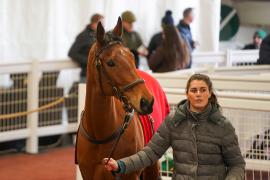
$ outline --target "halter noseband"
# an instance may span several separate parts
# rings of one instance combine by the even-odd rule
[[[100,56],[103,52],[105,50],[108,48],[117,44],[122,44],[121,41],[113,41],[103,47],[98,51],[97,52],[95,57],[95,61],[96,67],[98,71],[99,75],[99,85],[103,95],[104,95],[104,92],[102,84],[102,80],[101,75],[102,75],[101,70],[105,76],[106,76],[109,81],[108,83],[110,84],[116,96],[116,97],[120,99],[120,101],[123,101],[126,106],[127,101],[126,97],[122,94],[126,91],[132,88],[138,84],[146,82],[142,79],[137,79],[129,84],[126,85],[121,88],[116,85],[115,84],[112,80],[108,74],[102,66],[102,65],[101,61]],[[131,111],[130,109],[129,112]]]

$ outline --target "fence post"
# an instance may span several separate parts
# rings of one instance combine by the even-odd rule
[[[232,58],[232,50],[228,49],[227,48],[226,59],[226,67],[231,67],[233,65]]]
[[[86,85],[81,83],[79,83],[78,88],[78,127],[80,123],[81,118],[80,120],[80,118],[82,110],[84,110],[86,91]],[[76,167],[76,180],[81,180],[83,179],[78,165]]]
[[[27,107],[28,111],[31,110],[38,108],[39,90],[39,83],[40,75],[39,68],[39,64],[38,60],[33,60],[32,65],[31,71],[28,75],[27,92]],[[27,115],[27,128],[29,129],[30,133],[30,134],[26,141],[26,152],[31,153],[33,154],[38,153],[38,136],[37,132],[38,128],[38,112],[36,112]]]

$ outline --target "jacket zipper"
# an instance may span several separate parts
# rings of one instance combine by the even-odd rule
[[[191,131],[192,129],[192,134],[194,139],[195,147],[195,151],[196,155],[195,153],[196,159],[196,167],[195,176],[195,180],[197,180],[197,176],[198,164],[198,157],[197,142],[195,132],[196,129],[195,129],[198,124],[192,124]]]

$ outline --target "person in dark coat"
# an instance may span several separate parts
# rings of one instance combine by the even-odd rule
[[[94,14],[91,18],[90,22],[82,32],[76,37],[75,41],[72,45],[67,55],[81,67],[81,75],[80,73],[81,78],[80,82],[85,82],[86,80],[86,73],[88,57],[88,54],[92,46],[96,40],[96,31],[98,23],[99,22],[101,21],[102,22],[104,18],[101,14]]]
[[[198,43],[194,41],[192,35],[190,27],[190,25],[193,21],[194,19],[193,8],[186,8],[183,12],[183,19],[180,20],[178,25],[177,26],[178,29],[180,33],[186,42],[189,49],[190,59],[189,63],[188,68],[190,68],[192,64],[192,52],[196,47],[196,46]]]
[[[148,144],[139,152],[131,156],[118,160],[110,159],[106,165],[107,158],[103,159],[104,166],[109,171],[121,174],[139,170],[159,160],[169,147],[171,146],[173,150],[174,167],[174,171],[172,176],[172,180],[204,180],[208,179],[233,180],[244,180],[245,176],[245,162],[241,153],[234,127],[223,115],[212,85],[210,78],[202,74],[195,74],[190,77],[187,83],[186,91],[187,99],[182,101],[177,105],[175,114],[166,118],[161,125]]]
[[[262,43],[259,50],[259,58],[257,62],[257,64],[262,64],[260,65],[266,64],[270,64],[270,33],[262,42]]]
[[[259,49],[261,45],[262,41],[267,35],[268,34],[264,31],[262,30],[258,30],[254,33],[253,38],[253,42],[244,46],[243,50]]]
[[[147,57],[148,59],[150,58],[152,53],[162,44],[163,36],[163,32],[158,32],[157,34],[153,34],[155,35],[151,38],[148,48],[148,53]],[[161,25],[162,29],[165,25],[174,25],[174,22],[172,18],[172,11],[168,10],[165,12],[165,16],[164,16],[161,21]]]

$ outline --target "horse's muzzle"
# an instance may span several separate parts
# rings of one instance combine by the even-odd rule
[[[143,115],[149,114],[152,113],[153,109],[154,99],[152,98],[150,102],[146,99],[145,98],[141,98],[140,103],[141,112],[139,112]]]

